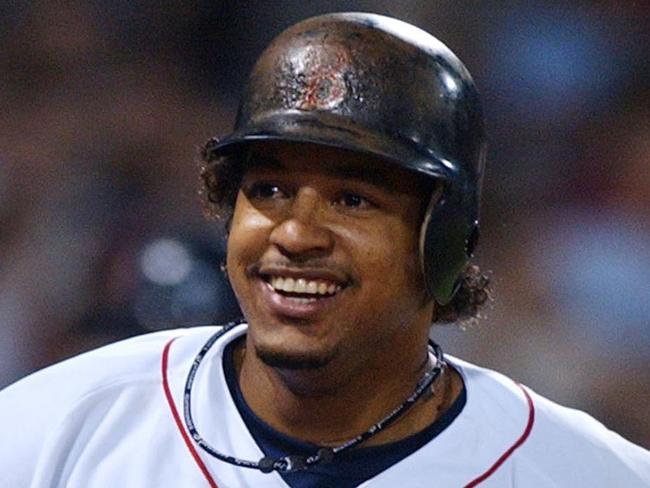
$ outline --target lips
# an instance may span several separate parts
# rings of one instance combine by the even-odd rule
[[[349,283],[338,275],[329,271],[283,270],[262,269],[259,274],[260,292],[264,301],[273,314],[288,318],[303,319],[313,319],[318,317],[337,302]]]

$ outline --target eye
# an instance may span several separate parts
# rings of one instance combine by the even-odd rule
[[[371,201],[365,197],[357,193],[347,192],[341,195],[336,202],[339,205],[349,209],[364,209],[371,208],[373,205]]]
[[[246,192],[249,198],[254,199],[262,200],[266,200],[284,198],[286,195],[284,191],[282,191],[280,187],[274,184],[266,182],[257,182],[250,185]]]

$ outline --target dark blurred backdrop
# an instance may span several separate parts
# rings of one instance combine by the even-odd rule
[[[219,267],[225,247],[219,224],[204,220],[198,190],[198,150],[208,137],[229,131],[242,84],[257,55],[276,33],[303,17],[331,11],[360,10],[391,15],[418,25],[441,38],[467,64],[484,96],[490,145],[483,209],[483,232],[477,261],[493,275],[495,300],[480,325],[462,329],[456,326],[435,327],[432,333],[449,352],[502,371],[557,401],[586,410],[629,438],[650,448],[650,112],[649,11],[644,2],[591,1],[587,2],[403,1],[164,1],[92,0],[61,2],[5,0],[0,3],[0,388],[40,367],[98,345],[151,330],[227,321],[239,313]]]

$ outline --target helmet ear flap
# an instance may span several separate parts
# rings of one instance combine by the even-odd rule
[[[435,191],[426,212],[420,232],[420,255],[424,278],[427,289],[438,305],[446,305],[452,300],[461,283],[462,275],[468,264],[478,239],[478,219],[472,218],[468,221],[468,206],[461,191],[452,184],[446,187],[440,199]]]

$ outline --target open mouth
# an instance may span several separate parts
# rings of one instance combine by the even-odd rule
[[[269,275],[263,277],[267,284],[277,293],[288,298],[294,299],[299,303],[310,303],[321,299],[333,297],[344,289],[344,285],[323,279],[294,278],[287,276],[273,276]]]

